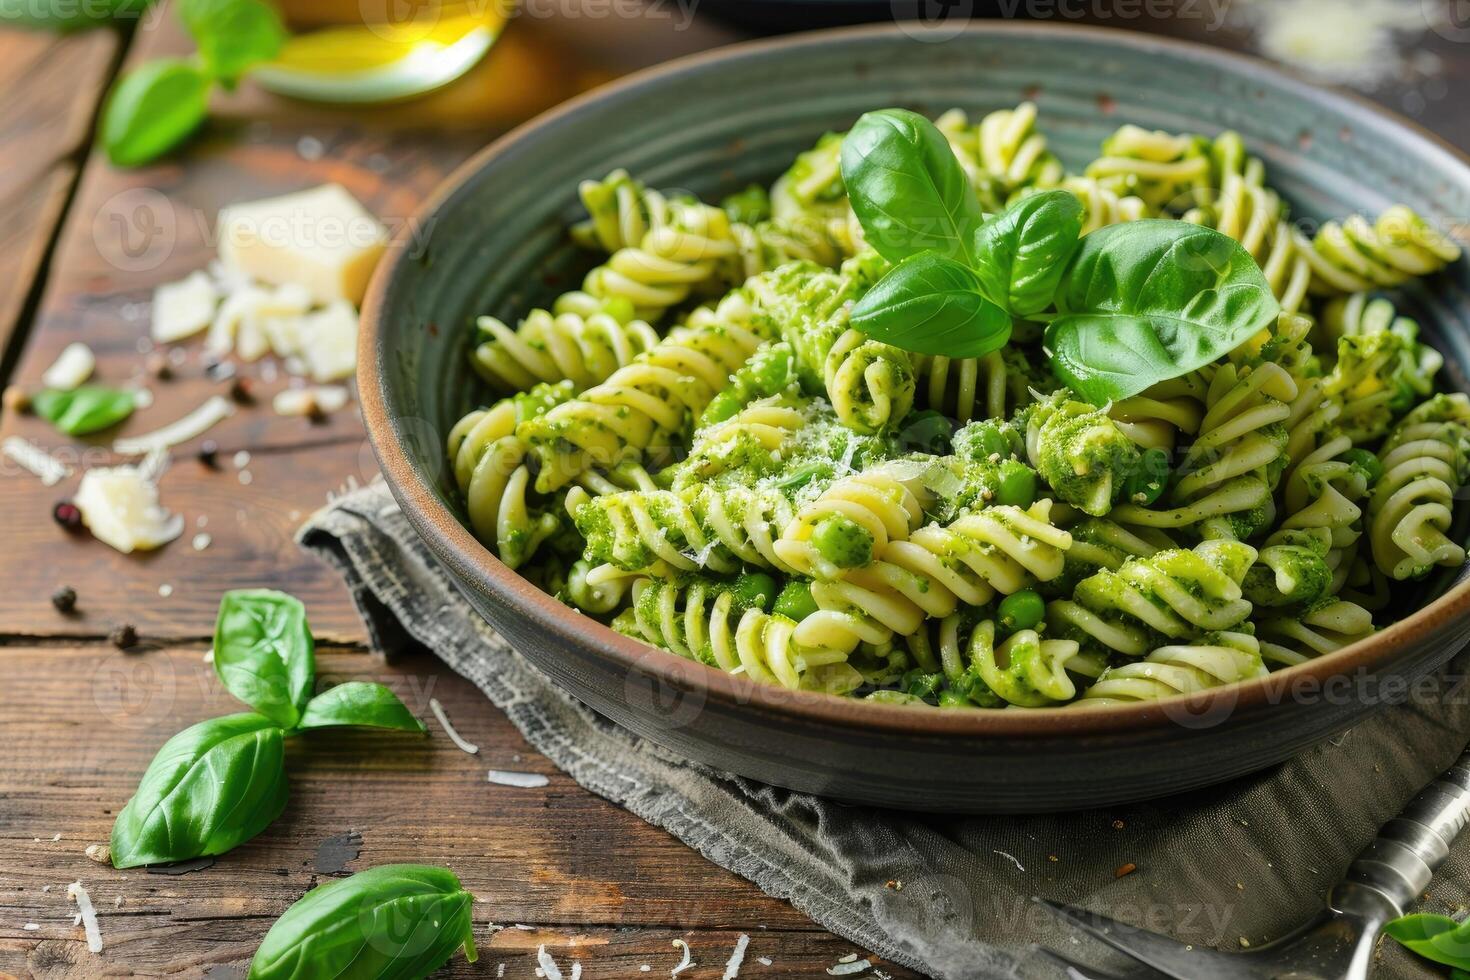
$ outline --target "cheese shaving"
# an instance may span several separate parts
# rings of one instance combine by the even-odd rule
[[[736,980],[743,962],[746,951],[751,938],[745,934],[741,934],[738,938],[734,949],[726,965],[722,980]]]
[[[865,959],[846,962],[840,962],[831,967],[827,968],[826,973],[833,976],[847,976],[861,973],[871,968],[871,962]]]
[[[549,781],[546,776],[534,773],[494,770],[489,770],[487,774],[487,781],[494,784],[524,788],[537,788],[547,786]]]
[[[992,852],[1007,859],[1014,863],[1017,869],[1024,872],[1025,868],[1015,856],[1007,852],[999,850],[995,850]]]
[[[76,902],[85,930],[88,950],[95,954],[102,952],[103,944],[96,914],[88,892],[79,880],[68,885],[67,895]]]
[[[40,479],[45,486],[53,486],[72,474],[71,469],[31,442],[18,436],[8,436],[0,444],[0,453]]]
[[[479,750],[477,746],[461,737],[449,721],[440,702],[435,698],[429,698],[429,704],[431,711],[452,742],[463,751],[469,754],[477,754]]]
[[[561,972],[553,957],[548,953],[544,944],[538,947],[537,960],[543,976],[548,980],[563,980]]]
[[[90,378],[96,366],[96,359],[91,349],[84,343],[74,342],[66,347],[51,366],[42,374],[42,382],[48,388],[69,391],[74,390]]]
[[[209,326],[219,302],[219,293],[210,277],[203,272],[196,271],[184,280],[160,286],[154,291],[151,333],[154,340],[161,343],[170,343],[186,339]]]
[[[161,506],[156,485],[150,477],[150,466],[143,465],[92,469],[84,475],[73,501],[80,511],[83,522],[97,539],[123,553],[156,549],[183,534],[183,516],[171,514]]]
[[[682,947],[683,955],[681,962],[671,970],[671,977],[676,977],[683,971],[696,965],[692,959],[691,949],[683,939],[674,939],[671,944],[676,947]]]
[[[234,406],[225,398],[216,394],[187,415],[164,427],[143,435],[119,439],[114,442],[113,450],[121,455],[140,455],[159,450],[165,450],[199,436],[219,422],[233,414]]]

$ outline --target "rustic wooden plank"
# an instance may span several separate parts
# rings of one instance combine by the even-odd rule
[[[670,940],[690,929],[700,976],[718,976],[738,931],[752,935],[751,955],[775,959],[771,976],[809,975],[853,950],[745,881],[710,864],[637,818],[581,789],[533,750],[475,688],[426,655],[390,667],[362,654],[327,650],[318,657],[323,684],[368,678],[390,685],[431,727],[430,737],[371,732],[319,733],[293,742],[289,753],[292,799],[278,824],[204,871],[173,877],[99,866],[82,854],[88,843],[105,841],[113,818],[157,747],[169,734],[195,721],[238,709],[202,659],[203,645],[183,645],[126,653],[92,644],[0,648],[7,683],[0,688],[0,799],[0,969],[40,977],[126,971],[182,973],[246,959],[275,915],[334,869],[356,870],[382,863],[419,862],[449,865],[481,899],[476,921],[541,925],[543,930],[481,936],[488,962],[506,961],[508,977],[530,977],[537,944],[582,958],[590,976],[628,976],[646,961],[665,971],[679,960]],[[64,887],[75,879],[86,883],[100,912],[106,948],[101,959],[89,957],[72,922]],[[544,791],[488,785],[483,772],[490,767],[545,773],[552,782]],[[476,757],[457,750],[429,716],[427,698],[438,697],[458,730],[481,747]],[[344,862],[322,854],[351,830],[361,836],[361,855]],[[451,976],[486,975],[480,970],[455,969]]]
[[[108,30],[64,36],[0,27],[0,105],[0,250],[7,258],[0,266],[0,352],[8,346],[52,241],[77,170],[74,158],[89,138],[91,120],[104,91],[117,47],[117,36]]]
[[[307,604],[314,631],[325,640],[362,642],[367,637],[337,573],[295,546],[293,535],[306,516],[327,503],[327,493],[351,481],[366,481],[376,470],[369,446],[361,435],[287,452],[257,451],[236,461],[237,444],[222,443],[218,469],[210,469],[188,453],[178,455],[160,481],[161,504],[186,518],[184,536],[157,551],[124,556],[84,532],[69,532],[52,521],[53,503],[69,497],[80,480],[80,471],[96,461],[87,455],[59,457],[71,460],[78,474],[50,489],[9,463],[0,470],[0,530],[11,555],[0,574],[0,635],[100,637],[126,621],[152,641],[209,636],[221,592],[231,588],[270,586],[290,591]],[[76,613],[63,616],[48,599],[60,585],[71,585],[80,597]],[[193,538],[198,534],[209,535],[208,547],[196,551]]]

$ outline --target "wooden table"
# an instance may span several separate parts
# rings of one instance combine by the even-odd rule
[[[480,964],[455,961],[447,975],[532,977],[542,943],[565,965],[575,956],[591,977],[662,975],[679,961],[672,939],[687,939],[699,966],[684,977],[718,977],[739,933],[753,938],[742,976],[816,976],[847,953],[865,953],[555,771],[473,687],[427,656],[386,667],[366,649],[364,631],[337,576],[295,547],[292,531],[337,488],[370,479],[376,468],[356,413],[344,410],[322,425],[273,416],[266,403],[281,383],[255,385],[259,402],[213,429],[223,468],[210,470],[183,446],[161,481],[163,500],[189,522],[184,539],[150,555],[127,557],[52,523],[51,504],[75,490],[76,476],[52,489],[10,464],[0,470],[0,811],[0,973],[44,978],[126,974],[238,977],[273,918],[327,875],[401,860],[448,865],[478,897]],[[121,383],[140,374],[150,291],[206,264],[213,219],[222,205],[333,180],[344,184],[389,224],[405,219],[446,173],[505,126],[611,73],[734,38],[733,31],[701,21],[683,32],[662,21],[519,20],[471,80],[415,105],[353,114],[292,105],[246,90],[219,103],[211,127],[186,152],[143,170],[120,173],[88,148],[100,97],[119,67],[188,48],[170,17],[156,15],[130,37],[107,30],[65,37],[0,30],[0,339],[4,377],[31,387],[67,342],[83,339],[98,353],[100,380]],[[431,695],[482,753],[469,757],[441,738],[330,732],[296,740],[290,751],[291,802],[271,829],[205,870],[180,876],[110,869],[85,857],[85,846],[102,841],[154,751],[169,734],[204,718],[236,709],[203,659],[222,590],[273,585],[305,600],[317,638],[321,675],[387,682],[423,717]],[[205,375],[196,344],[172,381],[147,380],[156,402],[126,424],[135,433],[171,421],[223,387]],[[65,890],[76,879],[86,884],[100,913],[105,952],[88,954]],[[37,419],[6,412],[0,430],[51,448],[69,445]],[[544,772],[551,783],[539,791],[486,785],[487,767]],[[1425,118],[1466,141],[1465,118],[1447,100],[1425,107]],[[57,613],[48,596],[64,583],[80,594],[77,614]],[[137,628],[140,646],[120,652],[107,635],[124,622]],[[78,448],[78,468],[111,460],[100,442]],[[1466,61],[1458,59],[1451,78],[1463,86]],[[201,551],[190,544],[196,532],[212,539]],[[911,973],[880,963],[893,978]]]

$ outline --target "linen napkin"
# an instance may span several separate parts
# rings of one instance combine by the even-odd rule
[[[1061,977],[1066,973],[1034,952],[1037,942],[1126,976],[1130,968],[1112,952],[1058,922],[1032,899],[1038,895],[1080,906],[1193,943],[1234,950],[1274,938],[1320,909],[1325,891],[1377,829],[1464,749],[1470,728],[1466,654],[1367,722],[1285,764],[1230,784],[1149,803],[1068,814],[1000,817],[925,816],[842,804],[749,781],[682,760],[622,729],[566,695],[495,633],[462,597],[419,539],[384,484],[379,480],[314,514],[297,535],[302,545],[332,563],[345,578],[377,648],[389,656],[414,646],[432,651],[503,710],[532,745],[584,787],[624,807],[866,950],[941,980]],[[1435,879],[1424,909],[1452,914],[1469,903],[1470,835],[1465,835]],[[1393,978],[1438,976],[1391,941],[1382,942],[1376,975]]]

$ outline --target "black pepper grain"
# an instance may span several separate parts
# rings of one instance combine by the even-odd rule
[[[109,638],[112,644],[119,649],[126,649],[138,644],[138,635],[136,629],[132,624],[124,623],[116,628],[110,633]]]
[[[209,469],[216,470],[220,469],[218,457],[219,448],[217,443],[213,440],[205,440],[201,445],[197,455],[199,462]]]
[[[229,393],[232,400],[241,405],[252,405],[255,399],[248,379],[236,376],[232,382]]]
[[[71,586],[61,586],[52,593],[50,600],[53,605],[59,612],[70,613],[74,611],[77,603],[77,593]]]

